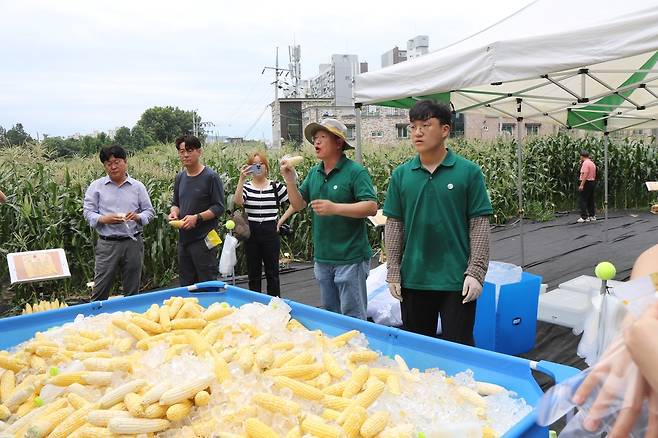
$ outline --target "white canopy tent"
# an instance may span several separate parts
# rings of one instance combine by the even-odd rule
[[[360,107],[365,104],[409,108],[418,100],[426,98],[451,102],[455,112],[475,112],[491,116],[513,117],[517,120],[559,124],[568,129],[583,129],[602,132],[605,136],[605,215],[607,220],[608,191],[607,170],[608,133],[622,129],[658,127],[658,5],[657,0],[630,0],[623,2],[608,0],[535,0],[512,15],[477,33],[424,56],[356,77],[354,94],[357,111],[357,158],[361,158],[360,145]],[[525,264],[523,238],[522,155],[521,130],[517,128],[518,188],[521,246],[521,266]]]

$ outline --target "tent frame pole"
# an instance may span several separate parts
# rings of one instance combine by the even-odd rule
[[[609,191],[608,167],[609,161],[608,153],[609,147],[609,133],[607,130],[607,122],[606,124],[606,130],[604,133],[604,235],[606,246],[608,243],[608,232],[609,228],[608,219],[608,213]]]
[[[523,270],[525,266],[524,227],[523,189],[523,154],[522,150],[523,146],[523,142],[521,129],[523,118],[521,115],[521,109],[522,99],[517,98],[517,111],[518,115],[517,120],[517,187],[518,203],[520,248],[520,253],[521,261],[520,265]]]
[[[355,159],[359,164],[363,164],[362,146],[361,125],[362,121],[361,116],[361,111],[362,103],[355,103],[355,132]]]

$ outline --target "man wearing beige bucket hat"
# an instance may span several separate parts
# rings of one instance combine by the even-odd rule
[[[352,148],[347,139],[347,128],[340,121],[328,118],[318,123],[310,123],[304,130],[305,137],[314,147],[319,163],[312,167],[300,187],[297,187],[295,172],[285,159],[281,164],[281,172],[286,182],[291,204],[297,211],[311,204],[314,254],[314,274],[320,285],[322,306],[328,310],[366,320],[367,295],[366,290],[366,279],[370,269],[371,248],[368,239],[365,218],[376,214],[377,209],[376,194],[369,174],[363,166],[346,157],[344,151]]]

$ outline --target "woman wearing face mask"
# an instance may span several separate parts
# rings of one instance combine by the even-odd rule
[[[251,236],[245,243],[249,282],[249,290],[261,292],[261,283],[262,267],[264,264],[267,283],[267,293],[271,296],[280,296],[279,267],[280,237],[278,233],[281,224],[278,220],[279,207],[289,200],[286,185],[269,179],[269,167],[266,152],[252,152],[249,157],[246,165],[242,167],[235,195],[235,203],[240,206],[244,206],[248,216]],[[244,182],[250,175],[252,180]]]

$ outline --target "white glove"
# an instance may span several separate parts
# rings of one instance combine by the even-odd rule
[[[464,296],[463,304],[473,301],[477,300],[481,294],[482,290],[482,286],[478,280],[471,276],[467,275],[464,280],[462,292],[462,296]]]
[[[399,283],[388,283],[389,290],[391,295],[396,299],[402,302],[402,297],[401,284]]]

